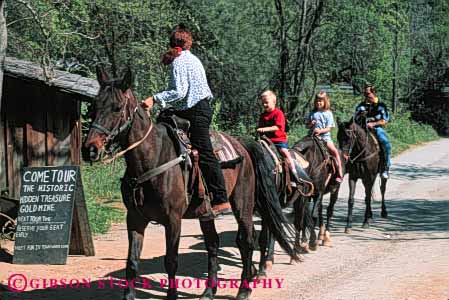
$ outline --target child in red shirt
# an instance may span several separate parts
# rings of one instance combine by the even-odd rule
[[[265,134],[276,147],[281,154],[286,158],[290,166],[290,168],[296,182],[300,182],[294,161],[291,157],[288,148],[288,142],[285,130],[285,115],[280,109],[276,108],[276,96],[274,92],[269,89],[261,94],[261,101],[265,111],[260,115],[257,130],[258,134]]]

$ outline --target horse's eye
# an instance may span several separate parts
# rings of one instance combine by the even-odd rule
[[[113,112],[117,113],[121,111],[121,107],[117,106],[115,107],[113,107]]]

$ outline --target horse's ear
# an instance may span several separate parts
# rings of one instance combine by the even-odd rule
[[[340,116],[339,118],[337,115],[336,120],[337,127],[340,127],[341,121]]]
[[[131,88],[133,81],[133,75],[130,67],[128,66],[126,70],[126,72],[121,82],[120,87],[120,88],[123,92]]]
[[[98,65],[96,67],[97,80],[101,86],[104,86],[107,81],[109,81],[109,77],[107,73],[103,70],[103,68]]]

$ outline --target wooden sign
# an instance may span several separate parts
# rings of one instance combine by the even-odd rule
[[[59,167],[33,167],[23,168],[21,175],[21,185],[20,204],[16,231],[13,263],[18,264],[65,264],[70,247],[74,249],[75,254],[94,255],[93,244],[88,221],[81,180],[79,166],[61,166]],[[76,237],[72,237],[74,248],[70,244],[72,231]]]

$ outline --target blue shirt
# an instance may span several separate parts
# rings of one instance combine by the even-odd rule
[[[310,113],[309,119],[310,121],[315,120],[316,122],[314,126],[310,129],[309,134],[312,134],[313,130],[316,128],[322,129],[330,127],[335,127],[335,124],[332,112],[329,110],[325,111],[315,111]],[[324,141],[331,141],[331,135],[330,131],[325,133],[321,133],[320,136]]]
[[[184,110],[192,107],[200,101],[206,98],[213,98],[212,94],[207,82],[206,74],[203,66],[200,60],[188,50],[184,50],[172,63],[169,81],[168,89],[153,96],[155,101],[159,103],[165,108],[166,103],[172,102],[177,109]]]
[[[373,120],[374,121],[385,120],[387,123],[389,120],[389,113],[386,104],[383,103],[378,101],[377,103],[372,103],[362,102],[356,107],[355,114],[355,119],[357,120],[359,115],[364,112],[366,113],[366,117]],[[376,127],[377,127],[381,125],[376,125]]]

